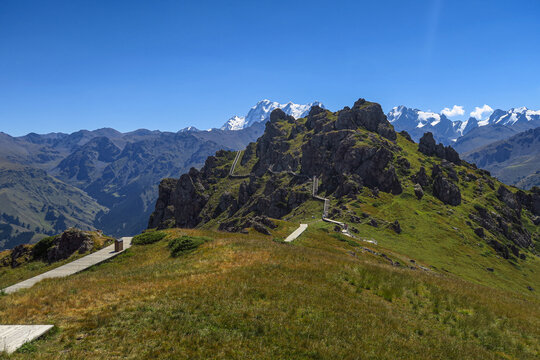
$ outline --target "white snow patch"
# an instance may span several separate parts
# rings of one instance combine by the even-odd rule
[[[417,126],[419,128],[423,127],[423,126],[427,125],[428,122],[431,122],[431,125],[435,125],[440,122],[441,118],[439,114],[431,112],[418,111],[418,116],[419,122]]]
[[[249,110],[248,114],[244,117],[234,116],[225,123],[221,128],[223,130],[240,130],[250,126],[255,123],[267,120],[269,117],[272,111],[278,108],[282,109],[285,113],[292,116],[296,119],[307,116],[311,107],[316,105],[324,109],[324,105],[318,101],[306,104],[297,104],[290,102],[282,104],[265,99],[259,102]]]
[[[239,130],[244,128],[246,123],[246,121],[245,117],[233,116],[221,127],[221,130]]]

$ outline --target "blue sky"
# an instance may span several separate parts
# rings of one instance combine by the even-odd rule
[[[206,128],[219,126],[234,114],[243,115],[260,99],[267,98],[275,101],[304,103],[319,99],[330,109],[337,110],[361,97],[381,103],[385,112],[400,104],[438,112],[456,105],[463,107],[463,119],[478,105],[505,109],[522,106],[540,110],[540,60],[539,1],[465,1],[433,0],[398,1],[203,1],[0,0],[0,131],[15,135],[113,127],[122,131],[144,128],[176,131],[188,125]]]

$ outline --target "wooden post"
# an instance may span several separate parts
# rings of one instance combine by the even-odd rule
[[[119,252],[123,250],[123,240],[121,239],[115,239],[115,252]]]

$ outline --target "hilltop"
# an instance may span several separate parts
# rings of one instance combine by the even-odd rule
[[[252,228],[271,234],[273,218],[297,222],[311,222],[321,217],[323,204],[312,196],[313,176],[319,180],[318,194],[329,199],[329,218],[349,224],[351,232],[360,238],[373,239],[387,247],[429,263],[435,268],[482,282],[496,283],[502,287],[527,289],[531,281],[525,268],[538,266],[540,193],[512,189],[499,182],[487,172],[463,161],[451,147],[436,143],[432,136],[425,135],[416,145],[406,133],[396,133],[378,104],[360,99],[353,107],[333,112],[314,106],[307,117],[297,120],[279,110],[273,110],[264,135],[242,152],[232,177],[228,174],[235,158],[235,152],[222,151],[208,158],[200,171],[193,168],[178,179],[166,179],[162,181],[156,208],[149,221],[149,228],[187,227],[242,232]],[[521,276],[510,280],[507,275],[514,272]],[[492,269],[501,267],[503,273]],[[484,275],[493,271],[488,279]]]

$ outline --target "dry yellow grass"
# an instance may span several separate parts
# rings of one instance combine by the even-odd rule
[[[4,323],[48,323],[56,325],[56,331],[11,357],[15,359],[31,356],[35,359],[142,359],[172,358],[177,359],[213,358],[302,359],[397,359],[501,359],[533,359],[538,357],[540,349],[540,306],[536,297],[481,286],[449,276],[390,266],[383,258],[364,252],[317,229],[310,229],[294,244],[284,244],[258,234],[241,235],[199,230],[168,230],[170,238],[183,235],[214,238],[192,253],[176,258],[170,257],[166,239],[151,245],[135,246],[115,259],[69,278],[44,281],[31,289],[13,295],[0,297],[0,317]]]

